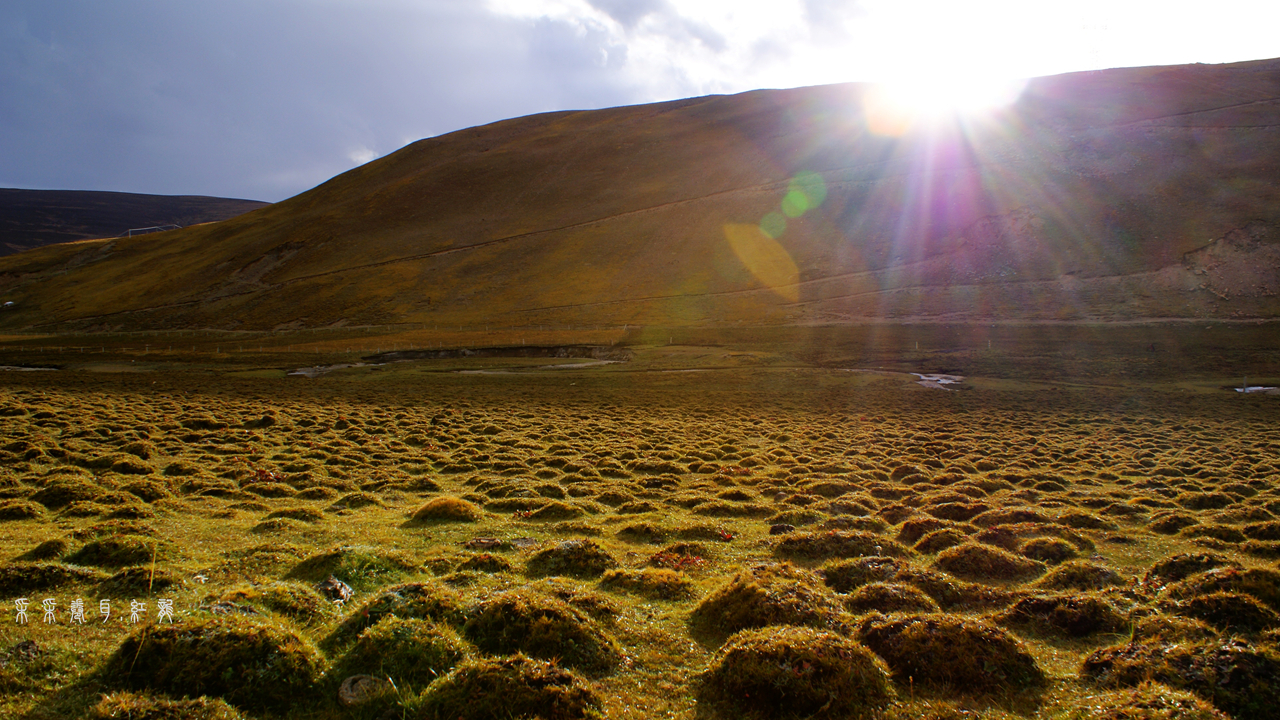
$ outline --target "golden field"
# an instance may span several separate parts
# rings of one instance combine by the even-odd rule
[[[74,338],[8,338],[4,361],[62,370],[0,373],[0,598],[0,715],[29,718],[582,718],[1278,718],[1280,595],[1280,441],[1273,395],[1237,393],[1163,342],[1155,360],[1139,330],[1113,359],[1079,344],[1075,359],[1010,341],[943,343],[937,327],[874,357],[816,336],[776,338],[776,348],[578,337],[618,359],[465,357],[340,368],[308,379],[284,370],[358,359],[355,352],[303,350],[300,335],[229,351],[226,338],[197,338],[202,354],[127,338],[84,351]],[[926,389],[905,372],[959,370],[970,376],[951,390]],[[1264,331],[1254,347],[1228,356],[1254,373],[1272,366]],[[372,350],[431,345],[410,335],[368,336]],[[355,593],[339,606],[315,589],[332,575]],[[16,623],[16,598],[29,599],[27,624]],[[70,604],[84,600],[85,624],[71,622]],[[54,623],[45,623],[44,599],[54,599]],[[158,617],[160,600],[172,601],[173,617]]]

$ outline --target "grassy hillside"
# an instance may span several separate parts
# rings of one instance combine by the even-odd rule
[[[258,201],[197,196],[167,196],[111,192],[48,190],[0,189],[0,256],[52,244],[88,239],[116,237],[131,229],[171,225],[186,226],[224,220],[267,205]]]
[[[0,315],[0,329],[12,331],[220,328],[239,330],[403,323],[432,327],[591,325],[708,326],[855,323],[876,319],[1091,321],[1178,318],[1238,319],[1276,316],[1280,260],[1280,60],[1229,65],[1137,68],[1034,79],[1016,105],[989,117],[943,127],[915,127],[896,138],[869,130],[863,85],[843,85],[756,92],[593,111],[553,113],[509,120],[415,143],[289,200],[213,225],[131,239],[54,246],[0,259],[0,300],[16,304]]]

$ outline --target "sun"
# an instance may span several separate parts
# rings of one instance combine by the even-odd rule
[[[948,74],[921,74],[896,77],[873,84],[863,95],[863,104],[870,129],[878,134],[897,136],[916,126],[934,124],[940,121],[979,116],[1015,102],[1025,86],[1025,81],[991,76]]]

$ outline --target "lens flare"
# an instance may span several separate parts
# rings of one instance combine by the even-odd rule
[[[723,226],[726,240],[738,258],[757,280],[786,300],[793,302],[799,299],[799,270],[789,253],[773,238],[756,225],[732,223]]]
[[[874,85],[864,93],[863,104],[869,129],[879,135],[900,136],[915,126],[932,124],[938,121],[979,115],[1016,102],[1026,85],[1026,81],[977,76],[930,76],[918,75],[899,78]]]

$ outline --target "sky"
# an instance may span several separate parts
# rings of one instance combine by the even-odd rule
[[[0,4],[0,187],[96,190],[233,197],[278,201],[422,138],[538,112],[607,107],[758,89],[873,80],[908,87],[922,76],[944,77],[960,88],[965,82],[1127,66],[1225,62],[1280,57],[1280,3],[1275,0],[966,0],[264,0],[6,0]]]

